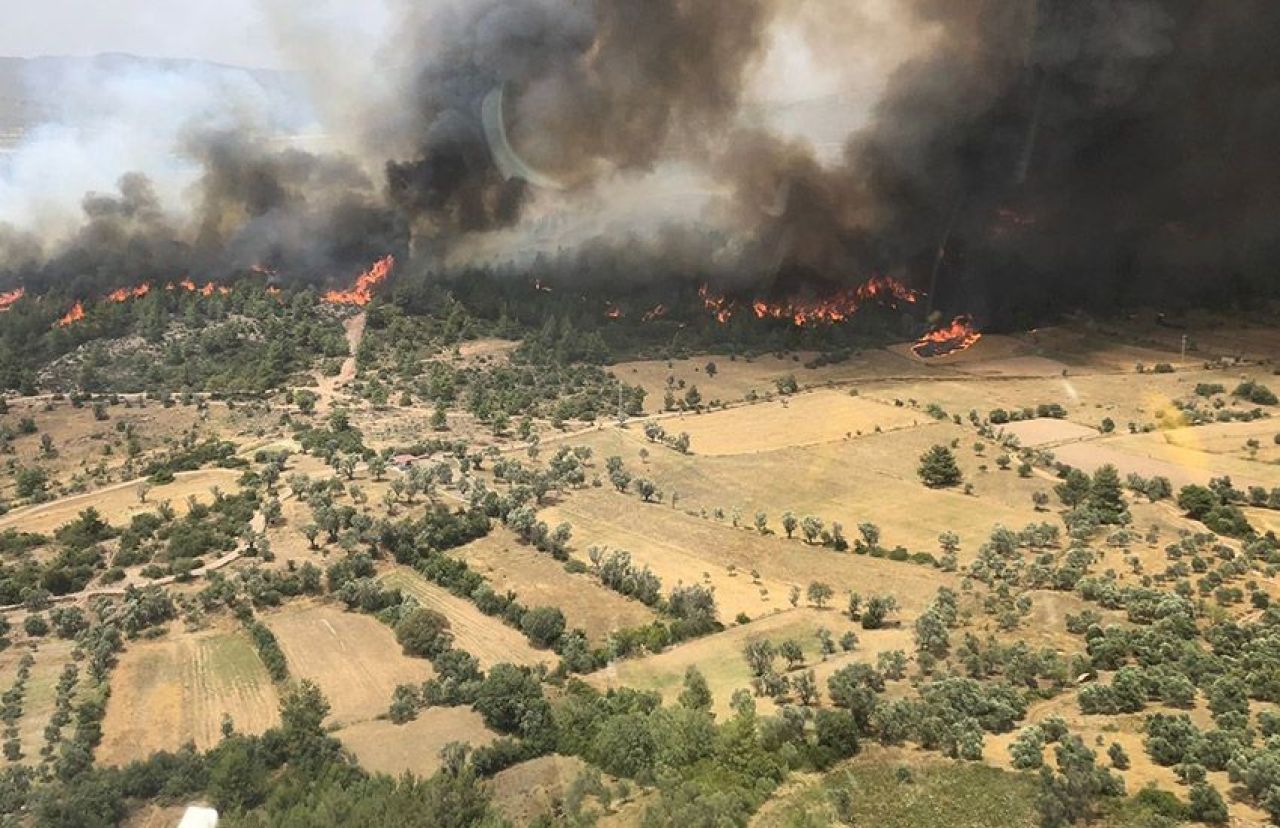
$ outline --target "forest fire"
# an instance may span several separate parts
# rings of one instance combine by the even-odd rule
[[[771,319],[790,320],[799,328],[818,324],[837,324],[848,320],[862,307],[872,302],[895,309],[899,303],[915,304],[922,294],[889,277],[877,276],[856,287],[845,289],[823,299],[791,299],[777,303],[756,298],[750,306],[757,319]],[[733,301],[713,293],[704,285],[699,291],[705,307],[721,323],[727,322],[734,312]]]
[[[25,287],[19,287],[11,291],[0,293],[0,312],[7,312],[17,302],[25,296]]]
[[[62,318],[57,321],[56,326],[60,328],[66,328],[79,321],[85,318],[85,311],[82,302],[77,301],[73,306]]]
[[[807,301],[792,300],[782,303],[768,303],[758,299],[752,305],[757,318],[791,319],[798,327],[814,324],[833,324],[845,321],[856,313],[861,307],[870,302],[876,302],[896,308],[898,302],[915,303],[919,294],[892,278],[877,276],[857,287],[840,291],[826,299]]]
[[[624,314],[622,310],[615,304],[609,304],[606,306],[605,315],[606,318],[615,320],[623,318]]]
[[[373,297],[372,292],[374,287],[385,280],[390,274],[396,263],[395,256],[388,255],[373,264],[370,268],[359,276],[351,289],[344,291],[330,291],[323,295],[323,301],[328,304],[364,307],[371,302]]]
[[[149,283],[143,283],[133,287],[123,287],[109,293],[106,298],[109,301],[115,303],[123,303],[131,299],[140,298],[144,297],[150,292],[151,288]]]
[[[699,289],[698,293],[704,304],[705,309],[709,311],[719,324],[725,324],[733,315],[732,302],[724,296],[711,293],[707,285],[702,285]]]
[[[924,358],[940,357],[965,350],[973,346],[982,338],[982,334],[974,328],[972,318],[966,314],[957,317],[947,326],[930,332],[920,339],[912,348],[915,354]]]
[[[668,312],[668,307],[664,304],[659,304],[642,315],[642,322],[650,322],[656,319],[662,318],[666,316]]]

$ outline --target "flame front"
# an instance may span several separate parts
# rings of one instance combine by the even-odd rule
[[[115,303],[122,303],[131,299],[144,297],[150,292],[151,288],[149,283],[143,283],[133,287],[123,287],[109,293],[106,298],[109,301]]]
[[[732,303],[724,296],[711,293],[708,286],[704,284],[699,289],[699,296],[703,301],[705,309],[709,311],[719,324],[725,324],[733,315]]]
[[[0,312],[5,312],[11,309],[14,304],[25,296],[25,287],[19,287],[11,291],[0,293]]]
[[[823,299],[794,299],[778,302],[756,299],[750,305],[756,318],[789,320],[799,327],[823,324],[830,325],[846,321],[866,305],[872,302],[894,308],[900,303],[915,304],[921,295],[892,277],[877,276],[856,287],[845,289]],[[734,312],[733,303],[724,297],[714,294],[704,285],[699,292],[705,307],[720,324],[726,322]]]
[[[949,325],[926,334],[911,348],[917,355],[926,358],[943,356],[969,349],[982,338],[982,334],[974,327],[972,318],[966,314],[956,317]]]
[[[73,306],[62,318],[57,321],[56,326],[60,328],[66,328],[79,321],[85,318],[85,311],[82,302],[77,301]]]
[[[606,308],[605,315],[607,318],[616,320],[622,318],[624,315],[623,311],[615,304],[609,303]]]
[[[668,312],[667,306],[664,304],[660,304],[643,314],[642,319],[643,322],[649,322],[659,318],[665,317]]]
[[[369,269],[358,277],[351,289],[344,291],[329,291],[322,297],[325,303],[336,305],[350,305],[362,307],[367,305],[371,302],[373,297],[372,292],[374,287],[385,280],[390,274],[396,263],[394,256],[388,255],[373,264]]]

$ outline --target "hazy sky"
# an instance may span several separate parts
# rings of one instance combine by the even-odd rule
[[[0,21],[0,56],[87,55],[110,51],[162,57],[195,58],[259,67],[278,67],[283,63],[259,8],[262,0],[4,0]]]

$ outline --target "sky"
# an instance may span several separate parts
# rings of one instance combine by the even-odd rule
[[[260,68],[284,68],[285,61],[263,16],[261,0],[6,0],[0,32],[0,56],[29,57],[44,55],[91,55],[103,52],[126,52],[145,56],[200,59]],[[339,5],[351,5],[351,0],[339,0]]]

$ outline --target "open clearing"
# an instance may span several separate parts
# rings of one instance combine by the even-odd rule
[[[723,716],[731,713],[730,698],[735,689],[749,686],[752,677],[742,651],[750,641],[767,640],[775,644],[792,638],[800,643],[806,658],[802,669],[813,669],[824,697],[828,677],[843,666],[862,661],[873,663],[880,652],[899,649],[909,652],[912,648],[911,631],[905,627],[866,631],[835,609],[799,608],[730,629],[721,634],[688,642],[644,658],[619,661],[589,676],[587,681],[601,689],[624,686],[661,693],[666,703],[673,703],[679,695],[687,668],[694,665],[703,673],[714,696],[714,710]],[[820,626],[830,630],[837,642],[846,631],[854,630],[859,639],[858,647],[850,653],[838,652],[822,661],[817,633]],[[771,711],[774,703],[766,697],[755,700],[761,712]],[[776,666],[785,670],[785,662],[779,659]]]
[[[124,652],[111,680],[112,692],[103,726],[104,736],[98,755],[102,761],[120,765],[160,750],[172,750],[192,741],[201,750],[218,743],[223,715],[230,715],[238,732],[259,733],[274,725],[278,718],[278,699],[276,691],[245,632],[211,630],[170,636],[162,640],[134,642]]]
[[[749,823],[755,828],[787,828],[806,816],[809,821],[800,824],[839,824],[828,796],[832,785],[847,785],[852,791],[853,824],[891,828],[1032,828],[1040,823],[1034,806],[1038,782],[1032,774],[1015,774],[972,763],[953,762],[932,754],[906,748],[866,747],[860,755],[824,774],[810,774],[785,787]],[[910,782],[897,779],[897,769],[906,767],[911,773]]]
[[[663,423],[669,433],[688,432],[695,454],[713,456],[757,453],[779,448],[828,442],[879,429],[886,431],[927,421],[927,416],[917,411],[885,405],[838,391],[825,390],[696,416],[686,415]]]
[[[479,747],[494,741],[498,736],[485,727],[480,715],[465,707],[441,707],[422,710],[416,719],[403,725],[397,725],[388,720],[371,720],[351,725],[336,732],[335,736],[354,753],[364,769],[396,776],[409,772],[425,779],[441,767],[440,752],[448,743],[459,742]]]
[[[19,760],[20,764],[35,765],[41,759],[39,751],[44,742],[44,729],[53,713],[57,683],[65,665],[72,662],[73,643],[67,641],[47,640],[33,648],[13,647],[6,650],[0,660],[0,693],[11,687],[18,671],[19,662],[28,651],[36,659],[30,670],[23,706],[23,715],[18,725],[23,757]],[[8,765],[7,760],[0,761]]]
[[[664,594],[679,584],[705,583],[714,587],[722,622],[732,621],[741,612],[753,618],[789,608],[788,593],[793,585],[805,589],[813,580],[829,583],[840,597],[846,591],[894,593],[909,614],[923,607],[941,585],[954,586],[957,578],[930,567],[838,551],[776,536],[763,536],[744,528],[735,528],[655,504],[641,506],[607,490],[591,490],[574,494],[548,513],[555,521],[567,520],[575,527],[575,555],[587,562],[587,547],[601,545],[630,552],[635,566],[648,565],[662,580]],[[751,572],[759,573],[758,583]]]
[[[1206,437],[1212,437],[1214,426],[1203,426],[1198,428],[1124,436],[1057,447],[1054,453],[1059,460],[1087,471],[1108,463],[1116,466],[1122,474],[1135,473],[1145,476],[1162,475],[1168,477],[1175,487],[1194,483],[1203,485],[1212,477],[1228,475],[1238,488],[1256,485],[1270,489],[1280,485],[1280,466],[1207,451],[1195,446],[1195,435],[1187,432],[1204,431]]]
[[[599,456],[620,455],[633,474],[653,479],[669,498],[674,491],[680,497],[676,509],[731,513],[737,507],[743,526],[750,526],[757,511],[765,511],[770,529],[781,533],[781,515],[790,509],[798,518],[813,514],[829,524],[840,521],[847,537],[855,537],[859,523],[870,522],[882,528],[882,544],[890,548],[900,544],[912,551],[936,552],[939,532],[957,531],[968,546],[987,536],[995,524],[1018,527],[1044,518],[1032,509],[1031,493],[1048,487],[1045,479],[1020,479],[1014,471],[995,471],[994,449],[982,458],[972,454],[973,433],[946,422],[820,445],[789,448],[759,454],[728,457],[690,457],[650,444],[632,430],[595,433],[587,440]],[[572,493],[557,510],[575,526],[575,541],[580,547],[601,542],[588,531],[608,522],[635,523],[642,515],[648,526],[645,531],[662,539],[670,528],[651,525],[668,523],[666,516],[647,507],[617,503],[579,508],[574,503],[613,494],[590,491]],[[917,477],[918,457],[931,446],[955,439],[962,441],[957,460],[976,493],[968,496],[961,489],[927,490]],[[699,550],[703,556],[718,557],[715,544]],[[776,566],[766,565],[759,570],[769,576]],[[643,447],[650,451],[647,460],[638,455]],[[628,548],[621,540],[611,542]]]
[[[489,535],[455,550],[451,554],[463,559],[476,571],[483,575],[496,593],[515,592],[523,605],[530,607],[547,606],[560,608],[565,615],[568,629],[583,629],[593,644],[600,644],[614,629],[641,626],[655,619],[655,613],[643,604],[605,588],[589,575],[568,573],[560,562],[528,545],[519,543],[510,531],[496,526]]]
[[[152,488],[147,494],[147,503],[141,502],[138,497],[138,486],[143,481],[132,481],[113,485],[103,489],[13,511],[0,518],[0,530],[14,528],[28,532],[48,533],[74,519],[83,510],[92,507],[98,510],[104,519],[118,526],[127,524],[133,515],[154,510],[157,503],[168,499],[179,514],[186,512],[188,496],[194,496],[202,502],[212,501],[211,491],[215,486],[227,491],[233,490],[240,473],[229,469],[205,469],[177,474],[173,483]]]
[[[1067,421],[1050,418],[1038,418],[1033,420],[1026,420],[1006,424],[998,427],[1006,434],[1010,434],[1018,438],[1020,445],[1028,447],[1037,447],[1077,440],[1084,440],[1098,437],[1100,432],[1096,429]]]
[[[405,656],[390,629],[370,616],[343,611],[337,607],[307,602],[297,602],[284,611],[264,616],[263,620],[274,632],[285,655],[291,676],[310,679],[318,684],[330,703],[332,722],[342,725],[365,721],[387,711],[394,688],[400,683],[422,683],[434,675],[429,661]]]
[[[438,611],[449,619],[456,646],[476,657],[485,671],[497,663],[508,663],[531,666],[540,663],[554,664],[557,658],[553,652],[535,650],[520,632],[481,612],[470,602],[456,596],[428,581],[409,569],[400,567],[382,577],[382,581],[389,587],[398,588],[415,598],[422,606]]]

